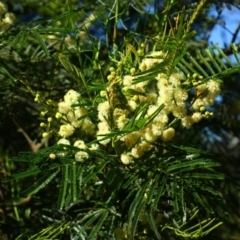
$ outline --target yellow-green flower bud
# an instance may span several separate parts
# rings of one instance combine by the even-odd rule
[[[55,116],[58,120],[59,119],[62,118],[62,114],[59,112],[57,112]]]
[[[198,76],[197,72],[196,74],[195,72],[193,75],[193,78],[197,78]]]
[[[106,95],[106,91],[100,91],[100,96],[102,97],[106,97],[107,93]]]
[[[107,79],[110,81],[112,81],[114,77],[115,76],[109,75],[108,74]]]
[[[52,105],[53,103],[54,102],[50,99],[48,99],[46,103],[48,104],[46,105]]]
[[[49,122],[52,122],[53,118],[52,120],[52,117],[50,117],[46,120]]]
[[[136,101],[137,101],[139,97],[137,96],[139,95],[134,95],[131,99],[131,100]]]
[[[213,116],[213,112],[206,111],[205,113],[205,117],[208,117]]]
[[[40,125],[40,127],[45,127],[47,125],[45,123],[41,122]]]
[[[52,154],[49,154],[49,158],[53,160],[56,159],[56,155],[54,153],[50,153]]]
[[[200,111],[205,111],[205,107],[203,106],[201,106],[200,109]]]
[[[118,67],[121,67],[123,65],[122,61],[120,61],[117,63]]]
[[[194,81],[192,82],[193,86],[197,86],[198,84],[198,82]]]
[[[47,137],[49,133],[45,132],[42,134],[43,139],[44,138],[46,138]]]
[[[112,72],[116,70],[112,67],[110,67],[109,71]]]
[[[44,117],[47,112],[48,111],[42,112],[44,111],[40,112],[40,116]]]
[[[136,70],[135,68],[131,68],[130,71],[131,74],[133,74],[137,71]]]

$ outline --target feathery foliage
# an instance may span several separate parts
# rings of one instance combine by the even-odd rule
[[[121,39],[118,27],[120,18],[124,29],[128,21],[128,10],[141,14],[148,1],[122,1],[117,0],[104,3],[99,0],[94,8],[87,4],[82,7],[75,6],[72,1],[66,1],[66,6],[56,16],[50,7],[48,13],[51,17],[38,19],[23,25],[16,25],[0,35],[2,42],[0,51],[8,56],[0,68],[1,80],[4,91],[3,95],[6,106],[3,110],[3,124],[7,125],[8,114],[31,146],[32,152],[22,152],[12,160],[23,163],[29,167],[13,175],[9,174],[7,181],[22,181],[23,183],[17,197],[41,198],[46,190],[53,193],[50,200],[60,217],[53,215],[46,217],[40,227],[20,234],[17,239],[158,239],[170,237],[174,234],[183,238],[196,238],[204,236],[222,224],[222,218],[228,216],[229,199],[228,178],[221,168],[221,162],[217,157],[195,147],[180,143],[174,136],[178,129],[186,129],[203,119],[209,119],[211,115],[210,108],[220,90],[220,85],[225,77],[238,72],[240,68],[240,62],[237,45],[232,44],[231,49],[235,59],[228,57],[221,48],[216,45],[202,49],[192,50],[187,44],[197,35],[191,28],[200,13],[205,12],[206,1],[202,0],[195,6],[190,5],[176,12],[177,1],[165,1],[164,6],[153,14],[148,13],[146,23],[151,22],[151,18],[157,22],[159,32],[148,34],[132,29]],[[91,35],[90,27],[105,29],[106,39],[102,41]],[[52,1],[51,6],[63,5],[58,1]],[[141,28],[141,21],[139,17],[135,28]],[[34,145],[33,136],[39,143]],[[31,131],[29,136],[23,129]]]

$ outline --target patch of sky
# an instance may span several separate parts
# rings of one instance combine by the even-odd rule
[[[222,103],[223,99],[222,95],[218,95],[217,97],[216,95],[215,102],[217,105],[218,105]]]
[[[238,27],[240,23],[240,9],[237,8],[233,6],[232,5],[230,10],[227,6],[222,10],[221,16],[217,23],[212,30],[208,42],[210,45],[217,44],[222,48],[228,47],[231,43],[233,38],[233,35]],[[216,7],[213,7],[209,12],[209,16],[212,17],[217,17]],[[239,32],[237,36],[235,42],[239,42],[240,40],[240,36]]]
[[[25,23],[27,23],[31,21],[38,20],[42,18],[43,18],[43,16],[39,14],[37,14],[33,12],[29,12],[29,13],[22,14],[20,17],[22,22]]]
[[[152,4],[144,6],[144,10],[149,14],[154,14],[156,10],[155,11],[155,7],[154,4]]]
[[[152,0],[151,3],[147,4],[149,5],[144,6],[144,10],[149,14],[154,14],[157,10],[158,8],[162,8],[164,5],[164,1],[162,0]]]
[[[217,11],[216,6],[214,6],[210,9],[208,13],[208,17],[211,18],[216,19],[218,16],[218,19],[216,24],[213,23],[214,25],[213,29],[210,29],[206,32],[197,36],[196,39],[199,40],[203,38],[203,37],[208,40],[208,45],[212,47],[215,45],[217,45],[222,49],[228,48],[233,43],[233,39],[237,45],[240,41],[240,30],[237,34],[237,36],[235,36],[235,41],[234,39],[234,35],[240,23],[240,9],[231,5],[231,7],[225,5],[219,17]],[[239,60],[237,60],[233,53],[232,55],[228,55],[229,58],[234,65],[235,65],[239,64]],[[219,54],[217,50],[213,49],[216,54]],[[227,63],[226,62],[226,59],[223,58],[223,62]]]
[[[202,131],[203,141],[205,140],[206,142],[206,140],[211,143],[213,143],[217,141],[217,142],[221,142],[222,141],[222,137],[220,136],[214,132],[208,127],[204,127]]]
[[[90,34],[95,37],[96,37],[100,40],[106,42],[106,31],[102,28],[97,25],[96,26],[95,24],[91,26],[89,30]]]
[[[13,6],[14,12],[18,12],[22,11],[22,8],[20,4],[18,3],[17,3],[13,4]]]
[[[136,21],[129,18],[121,18],[118,20],[117,27],[120,30],[128,30],[132,31],[136,29],[137,24]]]

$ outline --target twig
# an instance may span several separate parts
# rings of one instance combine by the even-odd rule
[[[17,128],[18,132],[21,132],[24,137],[28,143],[30,147],[33,152],[37,152],[43,145],[44,144],[46,143],[47,139],[48,138],[43,138],[41,141],[41,143],[36,143],[30,139],[28,135],[20,126],[16,120],[12,117],[12,120],[15,125]]]
[[[240,23],[239,23],[233,35],[231,43],[234,43],[240,30]]]

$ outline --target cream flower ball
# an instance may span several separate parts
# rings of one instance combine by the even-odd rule
[[[77,103],[78,98],[80,95],[79,93],[74,90],[70,90],[65,94],[64,99],[64,101],[67,103],[72,104]]]

